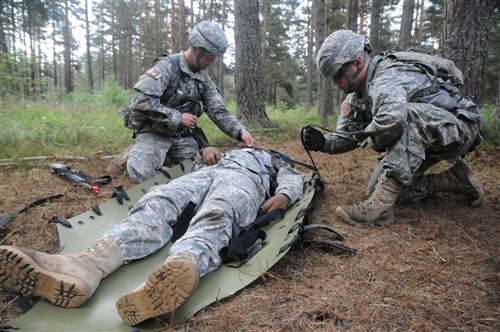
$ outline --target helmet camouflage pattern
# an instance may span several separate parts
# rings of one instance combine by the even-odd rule
[[[331,34],[326,38],[318,52],[316,59],[317,66],[321,74],[326,77],[333,77],[338,74],[344,64],[354,60],[359,52],[364,51],[365,44],[364,37],[349,30],[338,30]]]
[[[224,32],[216,23],[209,21],[203,21],[198,23],[189,34],[189,42],[191,46],[197,47],[201,47],[205,49],[209,52],[217,56],[222,56],[225,52],[228,45],[228,41],[226,36]]]

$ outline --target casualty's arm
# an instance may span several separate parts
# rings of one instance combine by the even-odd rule
[[[302,173],[294,169],[287,163],[278,159],[277,161],[279,168],[277,175],[277,186],[274,197],[282,195],[286,196],[289,200],[287,206],[294,203],[298,200],[302,198],[303,193],[304,181],[304,177]],[[280,200],[283,198],[275,198],[275,200]]]

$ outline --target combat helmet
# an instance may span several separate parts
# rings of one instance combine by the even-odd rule
[[[215,23],[211,21],[203,21],[198,23],[189,34],[189,42],[191,46],[197,47],[201,47],[205,49],[209,52],[217,56],[222,56],[225,52],[228,45],[228,41],[226,36],[223,30]]]
[[[338,75],[344,64],[348,63],[356,59],[358,53],[365,50],[365,42],[364,37],[349,30],[338,30],[328,36],[323,43],[318,52],[316,59],[316,63],[319,70],[322,75],[330,78]]]

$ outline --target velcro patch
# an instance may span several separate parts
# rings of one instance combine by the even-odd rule
[[[350,104],[345,100],[344,100],[341,105],[341,111],[343,116],[346,117],[349,115],[352,110],[352,108]]]
[[[151,76],[149,77],[157,78],[155,77],[159,74],[159,70],[157,68],[153,67],[151,68],[150,69],[146,71],[146,75]]]

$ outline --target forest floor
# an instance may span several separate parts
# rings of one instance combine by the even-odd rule
[[[347,236],[345,244],[359,250],[355,256],[314,248],[290,252],[258,280],[233,296],[205,308],[183,325],[165,329],[184,331],[464,331],[500,331],[500,147],[482,147],[466,158],[485,189],[485,202],[481,208],[468,207],[461,195],[444,195],[431,198],[421,204],[399,205],[395,208],[396,223],[388,227],[353,227],[340,220],[335,213],[336,205],[357,203],[362,199],[371,172],[376,164],[377,155],[369,149],[361,149],[342,155],[312,154],[327,189],[316,195],[309,218],[311,222],[330,225]],[[0,215],[17,211],[39,198],[61,193],[65,194],[62,199],[43,206],[37,206],[23,213],[0,229],[0,245],[14,245],[51,253],[58,252],[59,242],[56,226],[47,222],[54,216],[68,218],[88,210],[91,204],[101,203],[111,198],[114,185],[123,184],[126,189],[132,186],[126,175],[119,176],[96,197],[81,187],[73,187],[68,183],[51,175],[48,165],[52,160],[37,163],[3,167],[0,172]],[[285,153],[299,161],[311,163],[296,137],[290,137],[289,141],[280,145],[263,140],[266,146]],[[0,290],[0,324],[8,322],[21,314],[11,296]],[[107,160],[67,161],[73,169],[81,169],[88,175],[100,176],[106,172]]]

